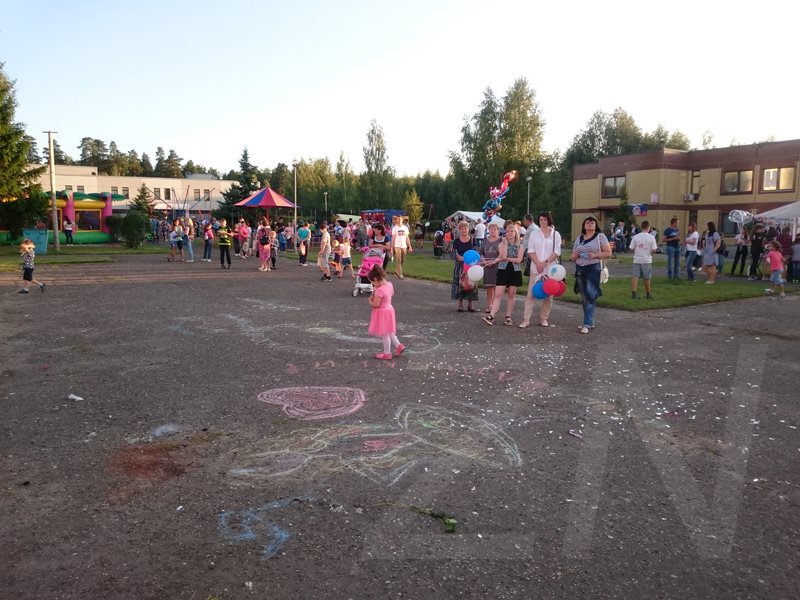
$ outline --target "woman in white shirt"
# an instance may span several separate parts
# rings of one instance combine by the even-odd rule
[[[531,275],[529,281],[529,286],[524,307],[523,320],[519,327],[524,328],[529,326],[535,300],[532,293],[533,287],[537,281],[541,279],[547,265],[557,260],[561,254],[561,236],[554,228],[551,213],[543,212],[538,216],[539,230],[531,233],[528,237],[528,255],[531,261]],[[544,327],[549,326],[548,318],[552,307],[552,296],[548,296],[542,303],[540,314],[540,325]]]

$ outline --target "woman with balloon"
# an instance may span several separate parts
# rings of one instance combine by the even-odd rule
[[[453,242],[454,266],[453,277],[451,287],[451,300],[458,300],[458,312],[464,312],[463,303],[467,299],[467,311],[477,312],[472,303],[478,300],[478,290],[475,284],[483,275],[483,268],[477,264],[480,260],[480,256],[474,248],[474,241],[470,234],[469,222],[465,221],[459,221],[457,229],[459,234]],[[466,272],[467,277],[463,277],[465,268],[470,269]],[[470,278],[470,273],[474,268],[474,272]]]
[[[499,259],[499,246],[502,241],[499,235],[499,226],[495,223],[490,223],[487,228],[489,234],[480,246],[478,251],[482,258],[481,263],[483,267],[483,285],[485,289],[487,306],[485,312],[489,314],[494,300]]]
[[[584,219],[580,236],[575,240],[570,259],[576,263],[576,283],[582,299],[583,309],[583,324],[577,328],[580,334],[588,334],[590,330],[594,328],[594,316],[597,298],[602,295],[600,286],[601,280],[601,260],[612,256],[612,251],[608,240],[604,234],[599,231],[597,220],[591,216]]]
[[[525,255],[525,249],[521,244],[519,233],[516,227],[512,225],[505,227],[504,238],[500,243],[498,249],[499,253],[498,260],[495,292],[493,302],[490,308],[490,313],[482,318],[487,325],[493,325],[495,316],[498,312],[503,295],[507,295],[506,306],[506,315],[503,323],[509,326],[513,325],[512,315],[515,302],[517,288],[522,285],[522,265]]]
[[[556,280],[551,284],[547,284],[549,291],[545,289],[547,278],[556,279],[551,275],[547,277],[546,272],[552,265],[560,267],[557,271],[559,275],[564,271],[559,280],[564,280],[565,271],[557,262],[561,254],[561,235],[554,229],[552,215],[548,212],[543,212],[538,215],[539,229],[532,232],[528,238],[528,246],[527,251],[531,261],[531,273],[528,292],[525,303],[522,323],[518,326],[523,329],[529,326],[534,304],[536,299],[543,300],[540,312],[540,324],[543,328],[549,326],[548,318],[552,307],[552,296],[564,294],[560,286],[556,285]],[[534,288],[538,289],[535,294]]]

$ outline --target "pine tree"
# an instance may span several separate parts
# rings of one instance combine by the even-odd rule
[[[246,198],[259,189],[258,187],[259,183],[257,179],[258,169],[249,162],[249,154],[247,148],[245,147],[239,162],[240,168],[237,179],[238,183],[232,185],[228,191],[222,193],[224,200],[220,203],[214,213],[217,218],[226,218],[229,223],[233,221],[233,217],[241,212],[239,208],[234,205]]]
[[[137,195],[129,202],[129,209],[132,211],[137,211],[150,216],[155,207],[155,202],[150,192],[144,182],[139,189]]]
[[[0,227],[7,228],[12,239],[21,236],[23,227],[32,225],[39,219],[43,218],[47,209],[47,200],[37,182],[39,178],[45,171],[45,167],[30,168],[28,160],[31,147],[23,125],[14,121],[16,105],[13,82],[7,78],[3,70],[4,64],[0,62]]]

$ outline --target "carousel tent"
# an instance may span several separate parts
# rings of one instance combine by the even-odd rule
[[[793,220],[800,219],[800,201],[797,201],[790,204],[757,214],[754,218],[761,220]]]

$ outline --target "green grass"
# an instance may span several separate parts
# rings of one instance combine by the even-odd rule
[[[69,246],[61,245],[60,251],[57,255],[52,244],[48,248],[48,254],[36,254],[36,265],[52,265],[114,262],[116,256],[125,255],[154,254],[162,254],[168,252],[169,248],[167,244],[155,245],[147,244],[139,248],[132,249],[122,244],[103,244],[99,245],[81,245]],[[19,270],[21,265],[18,246],[0,246],[0,272],[14,272]]]

